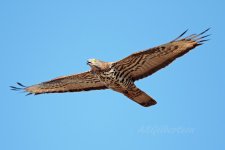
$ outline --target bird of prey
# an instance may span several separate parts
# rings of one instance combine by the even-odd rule
[[[16,83],[21,87],[10,86],[12,90],[22,90],[29,93],[27,95],[33,94],[36,95],[46,93],[53,93],[74,92],[87,91],[92,90],[111,89],[117,92],[121,93],[126,96],[130,99],[145,107],[151,106],[157,103],[153,98],[135,86],[134,82],[138,80],[146,77],[165,67],[177,58],[185,54],[194,48],[198,46],[203,44],[208,39],[204,39],[210,35],[203,35],[210,29],[208,29],[199,34],[193,34],[186,37],[182,38],[187,31],[187,30],[175,39],[168,43],[141,51],[133,54],[123,59],[116,62],[105,62],[100,60],[94,59],[89,59],[87,62],[91,69],[88,71],[83,73],[60,77],[38,84],[26,87],[20,83]]]

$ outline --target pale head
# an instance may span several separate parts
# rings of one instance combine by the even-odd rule
[[[87,64],[91,67],[93,71],[99,71],[103,69],[104,69],[105,64],[104,66],[104,64],[105,62],[95,59],[88,59],[87,62]]]

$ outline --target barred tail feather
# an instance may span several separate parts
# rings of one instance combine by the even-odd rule
[[[146,94],[147,93],[142,92],[141,94],[136,97],[133,97],[133,100],[141,105],[145,107],[147,107],[157,104],[157,103],[153,98]]]
[[[157,104],[157,102],[151,97],[144,92],[137,88],[133,89],[135,90],[129,91],[128,91],[124,93],[123,94],[132,100],[145,107],[147,107]]]

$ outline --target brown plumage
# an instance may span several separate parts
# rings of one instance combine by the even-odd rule
[[[26,87],[20,83],[17,83],[20,87],[11,86],[12,90],[24,90],[30,94],[56,93],[71,92],[87,91],[92,90],[111,89],[118,92],[123,94],[134,101],[145,107],[150,106],[156,104],[155,100],[144,92],[137,88],[134,83],[137,80],[141,79],[150,75],[154,73],[160,69],[165,67],[177,58],[185,54],[194,48],[198,46],[204,44],[202,43],[208,40],[203,39],[210,35],[203,36],[203,34],[209,30],[209,28],[203,32],[199,34],[193,34],[185,38],[181,38],[187,31],[183,33],[176,39],[168,43],[159,46],[135,53],[119,61],[115,62],[104,62],[99,60],[93,59],[89,59],[87,63],[91,68],[90,71],[79,74],[61,77],[45,82],[32,86]]]

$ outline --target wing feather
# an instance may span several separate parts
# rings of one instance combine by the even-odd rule
[[[210,29],[208,29],[199,34],[193,34],[185,38],[181,38],[187,31],[187,30],[179,36],[174,40],[168,43],[152,48],[142,51],[133,54],[117,62],[113,63],[113,67],[114,67],[119,70],[121,69],[131,76],[134,82],[135,81],[141,79],[154,73],[162,68],[166,67],[168,65],[177,58],[185,54],[197,46],[202,45],[204,41],[208,41],[207,40],[203,40],[204,38],[209,36],[210,35],[202,36],[202,35]]]
[[[23,90],[27,92],[29,93],[27,94],[33,94],[38,95],[36,94],[50,93],[54,93],[73,92],[85,91],[94,90],[107,89],[107,87],[102,83],[100,81],[97,77],[90,72],[84,72],[84,73],[67,76],[60,77],[49,81],[38,84],[32,86],[26,87],[20,83],[16,83],[22,88],[14,87],[16,86],[11,86],[12,90]]]

